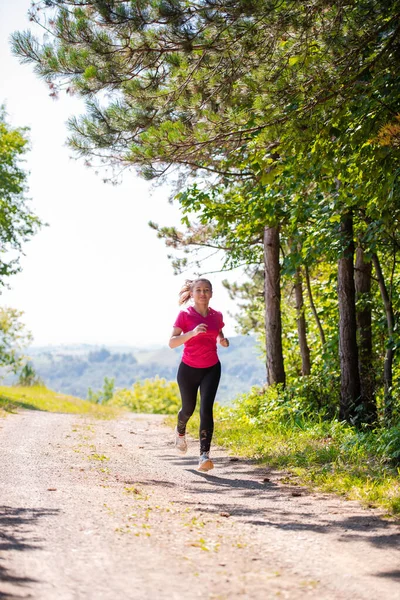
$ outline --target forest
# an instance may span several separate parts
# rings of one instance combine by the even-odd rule
[[[33,3],[29,19],[44,32],[42,37],[29,31],[14,33],[13,50],[22,62],[29,62],[55,95],[76,94],[86,99],[86,113],[70,119],[69,146],[89,163],[97,159],[118,169],[129,167],[158,182],[173,178],[183,216],[181,229],[157,223],[151,224],[166,244],[175,270],[206,269],[206,256],[217,251],[222,255],[222,270],[242,266],[248,274],[248,284],[228,287],[242,305],[240,321],[243,333],[254,332],[265,338],[266,384],[296,396],[296,389],[302,390],[306,409],[322,411],[358,427],[393,426],[399,421],[398,364],[399,265],[399,145],[400,141],[399,78],[399,1],[313,0],[306,3],[271,0],[139,0],[135,2],[119,0],[55,0]]]

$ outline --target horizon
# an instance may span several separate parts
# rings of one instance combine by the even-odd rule
[[[118,343],[102,343],[80,342],[69,342],[65,343],[45,344],[40,344],[32,343],[24,349],[27,351],[31,349],[46,349],[69,348],[82,348],[86,347],[91,348],[103,348],[108,349],[112,348],[147,349],[157,349],[166,348],[173,351],[179,350],[181,348],[169,349],[167,341],[165,344],[161,343],[150,343],[146,345]],[[257,339],[257,334],[240,334],[236,333],[229,336],[229,339],[242,338],[252,338]]]

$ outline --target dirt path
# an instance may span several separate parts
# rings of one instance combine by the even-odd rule
[[[378,511],[361,509],[356,502],[346,502],[331,496],[310,494],[306,490],[284,485],[284,473],[269,473],[245,461],[235,461],[222,450],[214,451],[216,467],[209,475],[196,472],[197,443],[192,441],[186,457],[177,457],[172,444],[171,430],[163,425],[161,417],[129,415],[114,421],[95,421],[76,416],[35,412],[24,412],[0,421],[0,599],[30,598],[35,600],[226,599],[247,598],[257,600],[269,598],[362,599],[400,599],[400,526],[380,518]]]

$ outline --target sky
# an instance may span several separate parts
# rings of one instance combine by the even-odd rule
[[[8,279],[9,290],[3,288],[0,304],[23,311],[22,321],[31,332],[36,346],[81,344],[143,346],[167,344],[178,310],[178,292],[185,279],[195,275],[191,272],[175,276],[164,243],[147,224],[151,220],[161,225],[179,225],[179,207],[168,202],[170,190],[165,187],[154,188],[131,171],[125,172],[122,183],[117,186],[103,183],[102,176],[84,165],[83,159],[78,159],[66,145],[68,117],[81,114],[84,108],[81,100],[63,95],[57,101],[50,97],[48,88],[34,73],[32,65],[21,65],[10,49],[9,39],[12,31],[29,29],[28,11],[31,0],[0,0],[0,104],[5,104],[9,123],[15,127],[29,127],[30,150],[26,157],[25,169],[29,172],[27,197],[31,198],[30,207],[47,225],[23,247],[25,255],[21,260],[22,272]],[[239,274],[209,274],[214,290],[211,306],[223,312],[226,326],[224,330],[227,336],[235,335],[235,321],[231,315],[238,311],[221,283],[222,279],[239,280]],[[214,270],[217,264],[211,264],[203,270]]]

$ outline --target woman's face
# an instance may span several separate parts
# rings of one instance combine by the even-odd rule
[[[191,297],[195,303],[204,304],[209,302],[212,296],[212,290],[210,285],[207,281],[199,280],[194,283],[191,293]]]

